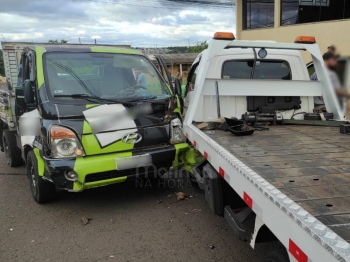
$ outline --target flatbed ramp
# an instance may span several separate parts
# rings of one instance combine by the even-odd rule
[[[350,242],[350,136],[339,133],[339,127],[302,126],[298,125],[286,125],[282,126],[271,126],[265,131],[256,131],[252,136],[238,137],[228,132],[218,130],[205,132],[208,136],[231,153],[287,196],[294,201],[345,240]]]

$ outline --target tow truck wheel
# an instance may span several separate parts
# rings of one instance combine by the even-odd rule
[[[50,201],[54,198],[56,193],[56,189],[54,184],[44,180],[41,176],[39,176],[37,159],[33,151],[30,151],[27,156],[27,173],[30,183],[30,184],[32,195],[34,199],[37,203],[45,203]]]
[[[290,261],[288,255],[288,254],[285,248],[281,248],[274,250],[268,253],[263,261],[264,262],[288,262]]]
[[[3,131],[3,138],[2,136],[3,141],[3,145],[7,163],[10,167],[14,167],[22,165],[23,161],[22,162],[21,151],[17,146],[16,139],[14,132],[11,132],[11,131],[7,129]]]

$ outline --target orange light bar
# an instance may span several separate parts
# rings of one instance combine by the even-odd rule
[[[234,34],[229,32],[217,32],[214,34],[214,38],[212,39],[221,40],[234,40],[235,38]]]
[[[57,126],[53,126],[50,131],[51,138],[56,139],[73,138],[77,137],[76,136],[72,131],[64,127]]]
[[[294,42],[295,43],[311,44],[317,43],[316,42],[315,37],[311,36],[300,36],[296,38]]]

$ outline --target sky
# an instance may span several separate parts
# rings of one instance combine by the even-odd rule
[[[158,47],[193,45],[198,41],[211,40],[215,31],[224,31],[235,32],[235,12],[233,8],[215,8],[208,6],[198,6],[178,4],[176,2],[170,6],[161,0],[38,0],[0,0],[0,41],[15,41],[46,42],[51,39],[58,40],[64,39],[71,43],[79,43],[79,36],[82,43],[92,44],[96,38],[98,44],[130,44],[134,47]]]

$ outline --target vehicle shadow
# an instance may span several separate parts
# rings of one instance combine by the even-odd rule
[[[189,179],[176,178],[156,179],[150,179],[144,178],[142,179],[131,179],[124,182],[112,185],[90,189],[79,193],[74,193],[63,191],[58,192],[57,196],[50,206],[65,206],[68,201],[70,206],[78,205],[81,209],[82,207],[95,206],[102,210],[109,208],[115,208],[116,204],[123,206],[123,205],[127,204],[130,209],[133,205],[137,206],[152,203],[152,202],[160,204],[165,199],[171,197],[175,202],[177,201],[175,192],[184,192],[188,197],[195,195],[202,194],[203,191],[199,189],[198,185]]]

